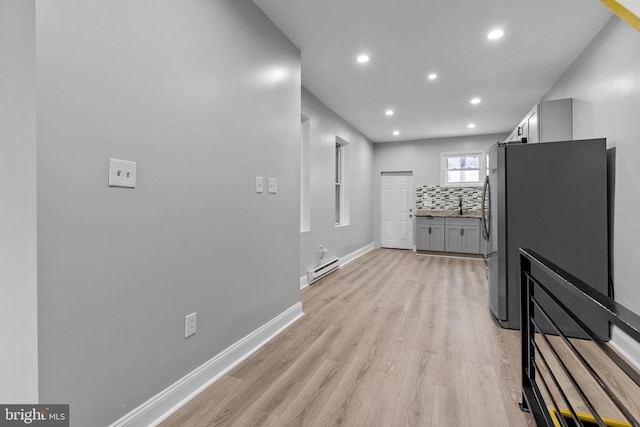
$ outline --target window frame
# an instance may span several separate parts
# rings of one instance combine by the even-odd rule
[[[335,137],[335,150],[334,155],[335,159],[334,186],[334,221],[335,227],[340,227],[350,225],[350,210],[349,203],[347,175],[348,165],[348,148],[349,142],[338,136]]]
[[[310,183],[310,142],[311,120],[307,117],[301,114],[301,127],[300,144],[301,164],[300,207],[300,233],[310,232],[311,228],[311,206]]]
[[[486,176],[486,155],[485,150],[468,150],[470,151],[441,152],[440,182],[442,187],[469,187],[482,186]],[[479,168],[455,169],[448,169],[448,159],[456,157],[477,157],[479,162]],[[457,170],[469,170],[471,171],[478,170],[478,180],[471,182],[448,182],[448,172]]]
[[[337,141],[336,140],[335,149],[335,171],[334,175],[335,187],[335,218],[334,216],[335,225],[338,226],[343,224],[344,204],[344,146]]]

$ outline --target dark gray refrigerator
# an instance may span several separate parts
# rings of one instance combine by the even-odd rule
[[[530,144],[516,143],[505,144],[497,143],[490,148],[488,165],[489,172],[485,186],[485,209],[487,220],[484,233],[487,240],[487,273],[489,285],[489,308],[499,326],[518,330],[520,326],[520,300],[519,247],[531,249],[604,294],[609,296],[607,178],[606,139],[594,139]],[[552,301],[546,300],[543,305],[559,323],[564,333],[578,337],[585,336],[574,322],[556,308]],[[609,326],[607,321],[597,317],[576,305],[571,306],[602,339],[609,339]]]

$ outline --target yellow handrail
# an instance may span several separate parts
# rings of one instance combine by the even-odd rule
[[[634,427],[629,423],[624,421],[614,420],[606,417],[602,417],[602,421],[609,427]],[[597,426],[597,421],[592,415],[579,412],[575,412],[579,420],[591,423]],[[555,408],[551,407],[548,407],[549,412],[552,416],[555,427],[561,427]],[[567,419],[572,419],[572,415],[570,411],[566,409],[560,409],[560,415]]]
[[[640,18],[638,15],[639,11],[632,11],[630,10],[619,2],[615,0],[600,0],[604,4],[622,19],[637,30],[640,31]]]

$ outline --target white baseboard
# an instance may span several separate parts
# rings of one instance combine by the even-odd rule
[[[161,392],[113,423],[109,427],[129,427],[156,426],[166,419],[226,373],[259,349],[297,320],[304,315],[301,302],[290,308],[214,357]]]
[[[640,370],[640,344],[634,340],[618,328],[614,326],[612,329],[610,344],[623,356]]]
[[[341,267],[349,263],[370,251],[376,248],[373,242],[345,256],[340,258],[339,266]],[[309,284],[307,275],[306,274],[300,277],[300,291],[310,285]]]
[[[375,247],[373,242],[371,242],[371,243],[345,256],[341,258],[340,259],[340,266],[344,266],[363,255],[374,249]]]
[[[300,291],[308,286],[309,286],[308,276],[306,274],[300,277]]]

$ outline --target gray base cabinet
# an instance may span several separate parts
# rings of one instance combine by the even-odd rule
[[[445,250],[445,218],[432,218],[416,217],[417,233],[416,249],[420,250],[441,251]]]
[[[416,224],[417,229],[416,236],[416,250],[451,252],[477,254],[481,253],[481,238],[480,219],[474,218],[438,218],[416,217]]]
[[[480,224],[478,219],[472,218],[459,218],[451,219],[447,218],[445,222],[445,251],[449,252],[470,253],[480,253]]]

